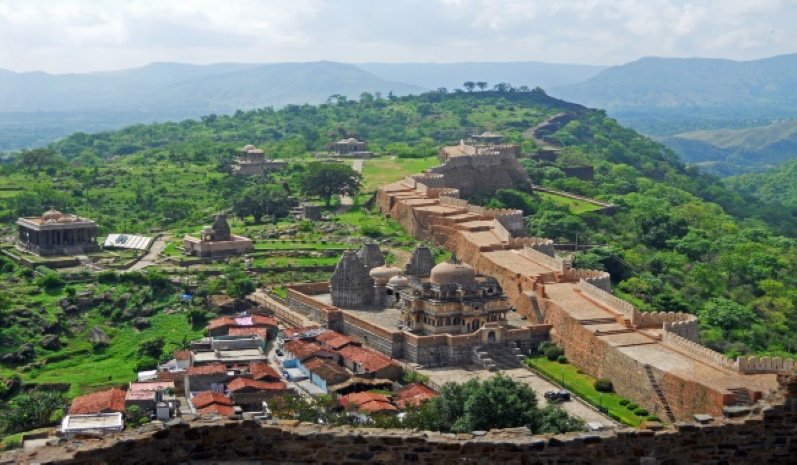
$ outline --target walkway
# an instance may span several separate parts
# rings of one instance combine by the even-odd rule
[[[352,162],[352,167],[355,172],[362,174],[363,168],[365,159],[353,159]],[[347,209],[352,206],[354,202],[352,197],[343,194],[340,198],[340,203],[341,207],[345,207]]]
[[[163,236],[158,236],[153,242],[146,255],[127,269],[122,272],[128,272],[141,270],[155,264],[160,255],[167,245],[167,243]]]

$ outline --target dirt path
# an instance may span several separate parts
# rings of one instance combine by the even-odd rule
[[[354,202],[352,197],[345,195],[340,197],[340,205],[343,210],[345,210],[352,206]],[[361,174],[363,169],[364,163],[365,160],[361,159],[353,159],[352,162],[352,168],[357,172]]]

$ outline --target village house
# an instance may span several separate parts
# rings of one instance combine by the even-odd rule
[[[323,347],[330,350],[337,351],[349,345],[361,346],[361,344],[348,337],[337,332],[331,330],[319,335],[314,339]]]
[[[184,383],[186,396],[190,396],[190,393],[206,391],[223,392],[225,384],[228,378],[228,370],[226,366],[222,364],[216,363],[202,366],[194,366],[190,367],[186,370]]]
[[[351,375],[347,370],[331,360],[319,357],[313,357],[302,364],[310,381],[326,393],[328,393],[331,387],[342,383],[350,379]]]
[[[125,407],[125,401],[126,391],[119,389],[114,388],[76,397],[73,401],[70,408],[69,413],[73,415],[81,415],[103,413],[112,413],[116,412],[124,414],[126,410]]]
[[[386,395],[369,392],[356,392],[339,397],[337,403],[339,407],[348,411],[350,415],[356,418],[363,423],[367,422],[371,415],[382,414],[394,414],[398,412],[398,408],[390,402],[390,400]]]
[[[209,336],[223,336],[227,335],[236,336],[255,335],[264,336],[263,340],[270,340],[277,337],[278,329],[278,322],[273,317],[262,315],[254,315],[244,314],[235,317],[229,316],[220,317],[209,321],[206,329]]]
[[[332,360],[336,362],[341,358],[337,352],[324,348],[314,341],[300,340],[294,340],[284,344],[282,348],[284,355],[282,365],[291,380],[297,381],[305,379],[309,377],[309,373],[303,363],[313,357],[324,358]]]
[[[155,381],[153,382],[134,382],[130,384],[125,397],[125,405],[126,409],[134,405],[138,406],[141,412],[148,413],[154,412],[158,403],[161,402],[171,403],[172,408],[175,402],[175,386],[174,382],[161,382]]]
[[[404,409],[408,406],[418,406],[423,402],[438,396],[440,396],[436,391],[422,383],[411,383],[400,389],[396,394],[396,404],[399,408]]]
[[[210,415],[231,416],[235,414],[233,403],[230,399],[223,394],[213,391],[205,391],[194,394],[190,399],[191,405],[196,413],[200,415]]]
[[[240,406],[245,411],[263,411],[263,403],[274,396],[286,394],[288,391],[287,385],[283,382],[279,381],[261,381],[248,378],[240,377],[234,379],[227,384],[227,391],[231,400],[235,406]]]
[[[345,347],[339,351],[344,366],[356,375],[363,377],[396,380],[400,379],[402,375],[402,368],[389,358],[375,351],[350,345]]]

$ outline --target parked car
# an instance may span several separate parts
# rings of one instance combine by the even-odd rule
[[[550,402],[554,402],[569,401],[571,398],[571,393],[566,390],[559,390],[555,391],[546,391],[544,394],[544,398]]]

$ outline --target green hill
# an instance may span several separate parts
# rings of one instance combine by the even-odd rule
[[[782,205],[786,209],[797,210],[797,157],[767,171],[759,173],[751,173],[728,178],[725,181],[728,186],[745,195],[753,196],[768,204],[775,205]]]
[[[700,166],[711,172],[721,175],[730,175],[767,169],[797,156],[797,119],[777,122],[764,126],[741,129],[728,129],[687,132],[663,138],[662,142],[679,154],[686,162]]]
[[[529,191],[501,190],[492,197],[472,200],[493,206],[524,209],[530,233],[563,241],[605,245],[573,255],[574,266],[611,271],[616,292],[643,310],[684,311],[700,315],[704,343],[731,356],[744,353],[794,355],[797,339],[797,246],[793,238],[797,217],[793,211],[733,191],[718,179],[685,166],[671,150],[607,117],[605,112],[558,100],[538,91],[451,93],[432,92],[405,97],[365,95],[358,101],[338,97],[319,105],[289,105],[279,110],[267,108],[174,123],[131,126],[118,131],[95,134],[74,134],[44,150],[23,153],[16,162],[0,165],[0,217],[8,237],[18,214],[39,214],[51,206],[98,220],[102,231],[163,232],[177,238],[206,224],[214,213],[228,209],[258,193],[301,192],[301,176],[317,150],[336,139],[353,135],[364,139],[385,157],[366,161],[365,185],[373,189],[374,180],[400,179],[408,168],[428,166],[440,145],[453,143],[476,131],[497,131],[529,152],[535,144],[522,133],[554,115],[568,111],[574,119],[550,135],[562,145],[562,158],[593,165],[594,180],[566,177],[560,169],[521,159],[534,183],[614,203],[618,211],[611,216],[570,207]],[[110,303],[85,313],[94,319],[79,328],[53,329],[74,345],[75,337],[97,324],[116,331],[107,356],[125,358],[118,371],[129,373],[142,356],[126,345],[135,335],[130,325],[140,308],[157,316],[145,338],[168,332],[170,346],[178,344],[183,333],[189,334],[184,314],[164,313],[178,305],[179,294],[167,287],[162,296],[149,287],[108,283],[98,290],[115,287],[114,301],[128,300],[121,292],[135,292],[134,304],[121,316]],[[44,295],[32,273],[1,264],[0,318],[0,352],[12,351],[24,341],[37,342],[44,324],[31,317],[42,313],[51,324],[64,315],[53,305],[63,294]],[[316,224],[280,218],[259,223],[250,217],[232,219],[234,228],[260,240],[276,228],[290,229],[321,245],[321,229],[346,226],[336,241],[373,235],[396,247],[408,247],[414,242],[380,214],[364,211],[366,196],[359,196],[360,203],[347,213],[326,210],[334,219]],[[283,171],[266,176],[241,179],[229,174],[229,160],[248,142],[264,148],[269,155],[290,162]],[[79,375],[80,360],[95,360],[106,356],[81,340],[80,353],[58,352],[23,377],[55,381],[68,374],[70,383]],[[278,283],[297,279],[293,272],[254,273],[254,279]],[[224,289],[216,279],[201,278],[203,292],[209,294]],[[243,264],[232,261],[218,269],[227,277]],[[17,369],[0,364],[0,377]],[[255,265],[273,257],[264,255],[253,261]],[[152,285],[161,286],[157,273],[152,275]],[[110,380],[92,379],[92,388]],[[192,275],[181,267],[171,272]],[[69,317],[72,326],[81,319]]]

